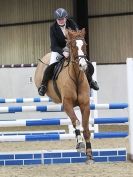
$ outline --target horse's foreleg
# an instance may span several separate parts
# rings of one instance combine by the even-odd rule
[[[76,127],[79,125],[77,124],[81,124],[80,123],[74,111],[73,106],[73,105],[69,99],[65,99],[64,98],[63,103],[64,110],[69,117],[70,117],[73,127],[76,129]]]
[[[93,160],[92,151],[90,139],[91,133],[90,135],[89,126],[89,120],[90,112],[89,105],[88,103],[86,104],[81,104],[80,106],[82,117],[83,134],[86,144],[86,149],[87,161],[89,161]]]
[[[73,106],[73,105],[70,100],[66,100],[66,98],[63,102],[64,109],[66,113],[70,118],[73,126],[75,130],[75,133],[77,142],[76,149],[79,151],[84,151],[85,147],[84,142],[83,144],[83,139],[81,135],[80,129],[79,128],[80,122],[77,117],[74,111]]]

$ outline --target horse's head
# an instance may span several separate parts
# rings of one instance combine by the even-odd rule
[[[87,59],[86,44],[84,37],[85,37],[85,30],[84,28],[81,30],[75,31],[71,30],[67,30],[67,36],[66,34],[67,40],[67,44],[70,50],[70,59],[71,61],[79,64],[79,66],[80,70],[81,70],[85,71],[87,68]]]

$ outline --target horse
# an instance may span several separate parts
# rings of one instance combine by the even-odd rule
[[[84,149],[86,153],[87,158],[86,162],[90,162],[94,161],[92,154],[92,151],[90,139],[89,123],[90,109],[90,87],[87,80],[85,73],[85,72],[87,68],[87,60],[86,45],[87,45],[85,41],[85,30],[84,28],[80,30],[75,31],[68,29],[66,35],[67,47],[69,47],[69,51],[70,55],[69,58],[65,59],[62,70],[61,70],[56,81],[57,87],[60,94],[60,97],[55,90],[52,79],[48,83],[48,88],[46,94],[56,103],[62,103],[63,105],[64,110],[66,113],[70,118],[73,126],[75,130],[75,132],[77,143],[76,147],[77,151],[81,151]],[[35,77],[34,77],[36,88],[37,86],[38,89],[41,84],[44,72],[48,64],[50,59],[51,53],[47,53],[41,60],[42,61],[38,63],[35,73]],[[77,107],[75,106],[79,106],[80,112],[81,110],[82,119],[83,135],[84,139],[83,141],[79,127],[80,122],[74,111],[74,107]],[[85,144],[84,142],[85,139]]]

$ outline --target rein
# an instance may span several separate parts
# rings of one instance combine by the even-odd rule
[[[76,81],[71,75],[69,70],[69,66],[68,69],[68,74],[69,76],[76,86],[78,85],[78,80],[80,75],[80,71],[79,69],[78,76],[76,76],[75,66],[72,62],[72,64],[76,78]]]
[[[79,60],[78,57],[82,57],[81,56],[82,55],[79,56],[78,55],[76,60],[73,60],[69,58],[68,63],[65,67],[68,66],[68,74],[71,79],[75,84],[77,86],[79,83],[79,79],[81,71],[79,69],[78,75],[76,74],[74,62],[76,64],[78,64],[81,58]],[[76,80],[73,78],[72,77],[69,71],[69,65],[71,61],[73,67],[76,78]],[[83,57],[85,58],[87,57],[83,55],[82,56]],[[81,83],[83,81],[82,79]],[[86,59],[86,60],[87,60],[88,59]],[[78,90],[77,91],[78,93]]]

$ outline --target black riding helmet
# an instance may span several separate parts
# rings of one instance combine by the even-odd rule
[[[59,9],[55,10],[54,15],[55,20],[56,19],[60,19],[64,18],[68,16],[68,14],[66,10],[62,8],[57,8]]]

